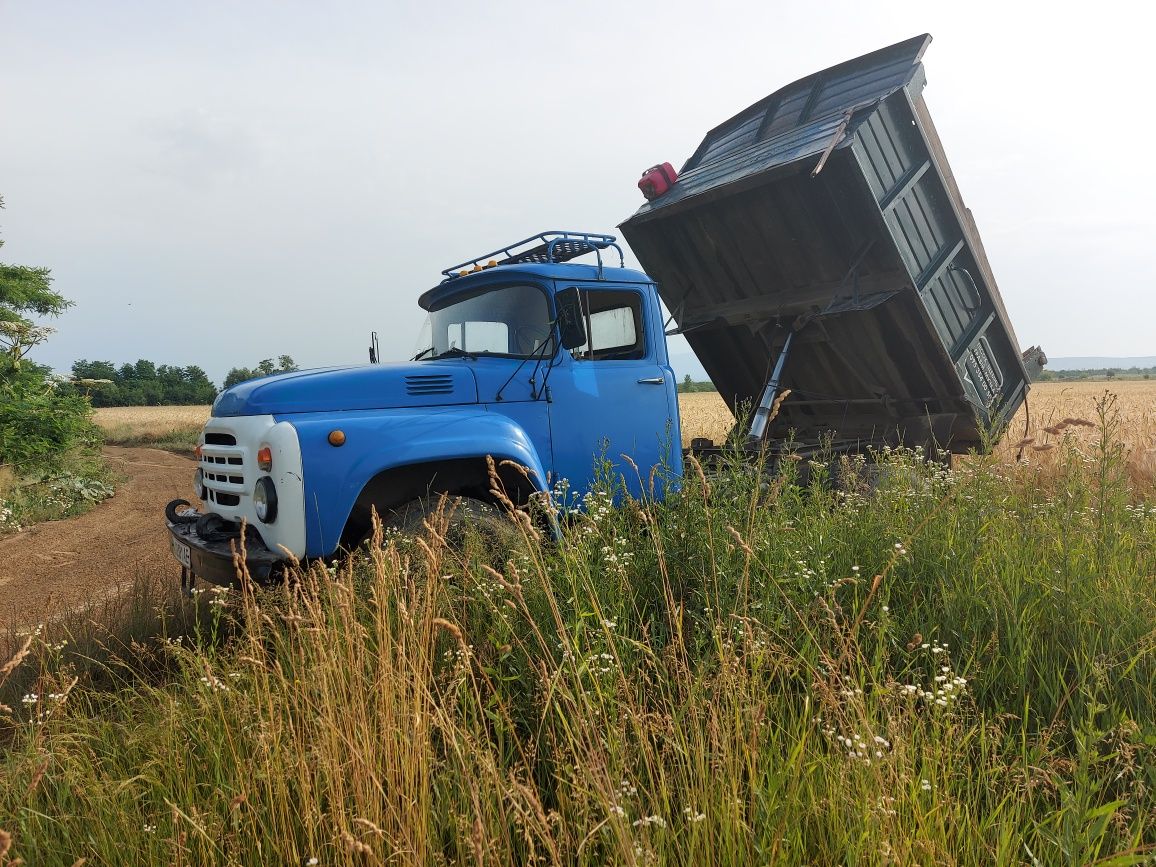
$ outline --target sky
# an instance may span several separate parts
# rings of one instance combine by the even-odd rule
[[[228,369],[287,353],[305,367],[364,361],[371,330],[377,330],[386,361],[413,356],[423,316],[415,301],[452,264],[545,229],[612,231],[643,202],[635,183],[643,169],[661,161],[680,166],[709,129],[777,88],[814,71],[925,31],[935,38],[926,54],[927,100],[966,202],[973,212],[1019,340],[1056,356],[1156,355],[1156,164],[1145,149],[1155,133],[1147,24],[1140,4],[1101,2],[1067,13],[1059,3],[765,2],[569,4],[501,2],[219,2],[0,0],[0,233],[3,261],[51,267],[56,289],[77,304],[54,323],[59,332],[32,357],[65,372],[77,358],[201,365],[218,383]]]

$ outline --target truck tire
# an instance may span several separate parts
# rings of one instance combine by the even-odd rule
[[[444,536],[450,548],[461,551],[467,550],[471,544],[480,545],[488,560],[502,563],[510,553],[523,545],[524,539],[522,532],[509,517],[505,515],[494,505],[469,497],[448,496],[437,497],[412,500],[399,507],[383,520],[385,527],[394,529],[404,536],[422,536],[428,533],[427,522],[437,527],[439,521],[445,521]]]

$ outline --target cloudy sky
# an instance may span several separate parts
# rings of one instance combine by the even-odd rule
[[[422,316],[414,301],[452,263],[548,227],[610,231],[642,202],[635,185],[639,171],[659,160],[681,165],[709,128],[795,78],[926,30],[936,38],[924,58],[929,80],[926,95],[966,200],[976,218],[1021,344],[1042,343],[1050,355],[1156,355],[1156,221],[1150,45],[1134,4],[1081,4],[1082,13],[1063,13],[1061,4],[821,2],[552,4],[492,2],[85,2],[0,0],[0,233],[5,261],[50,266],[59,291],[77,302],[37,358],[65,371],[77,357],[202,365],[218,382],[228,368],[286,352],[308,367],[363,359],[370,329],[378,330],[387,360],[412,355]]]

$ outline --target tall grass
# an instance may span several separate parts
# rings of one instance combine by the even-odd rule
[[[48,653],[10,717],[11,745],[0,766],[0,827],[12,835],[8,854],[32,864],[217,863],[598,864],[911,863],[1139,864],[1156,846],[1156,601],[1156,509],[1136,500],[1107,415],[1100,442],[1087,447],[1068,438],[1046,466],[973,460],[953,471],[926,466],[904,452],[886,454],[859,490],[826,486],[819,466],[805,488],[792,473],[770,481],[734,460],[701,474],[692,464],[682,489],[662,502],[629,501],[615,510],[605,489],[593,495],[559,544],[542,540],[522,521],[514,543],[498,548],[481,537],[450,547],[442,518],[417,540],[386,538],[341,568],[308,567],[277,591],[208,592],[199,625],[154,642],[166,665],[120,667],[116,684],[89,684],[76,662]]]
[[[132,424],[101,426],[103,440],[106,444],[128,447],[144,447],[155,448],[186,455],[191,454],[199,439],[203,425],[190,424],[169,429],[155,430],[143,430]]]

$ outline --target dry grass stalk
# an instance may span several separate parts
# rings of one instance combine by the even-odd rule
[[[25,639],[21,646],[7,662],[2,666],[0,666],[0,683],[3,683],[10,674],[27,658],[31,651],[31,647],[33,638],[30,634]]]
[[[686,462],[694,469],[701,486],[704,498],[709,500],[711,493],[711,487],[708,480],[701,463],[694,455],[687,455]]]
[[[792,390],[788,388],[783,390],[776,398],[772,405],[771,411],[767,420],[767,425],[776,418],[784,401],[789,397],[792,392]]]

